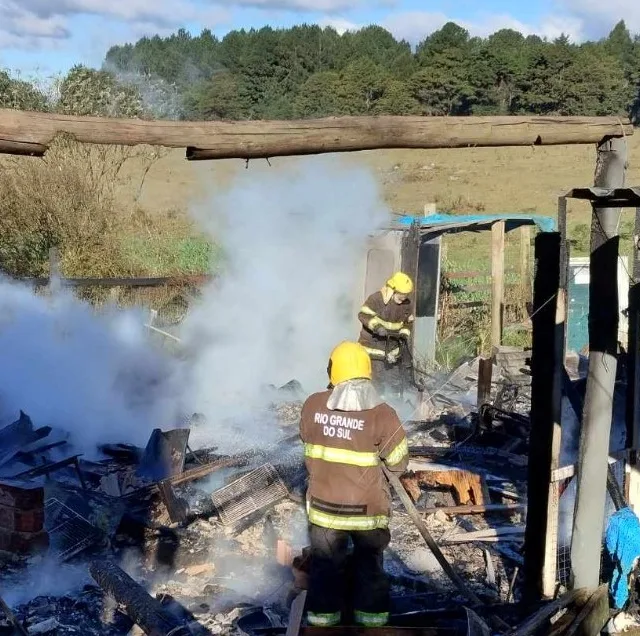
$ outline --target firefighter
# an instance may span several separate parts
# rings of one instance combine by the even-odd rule
[[[402,344],[408,345],[414,320],[412,303],[409,297],[413,290],[413,282],[409,276],[401,272],[397,272],[388,280],[383,288],[369,296],[359,311],[358,317],[362,325],[359,341],[366,349],[372,360],[373,382],[381,394],[385,395],[387,391],[397,394],[402,393],[403,375],[407,370],[402,367]]]
[[[311,550],[311,566],[307,604],[307,622],[314,626],[332,626],[340,624],[345,617],[342,612],[346,597],[351,600],[355,622],[368,627],[385,625],[388,619],[389,605],[389,584],[383,568],[383,552],[389,542],[390,495],[387,482],[381,467],[381,461],[393,472],[405,472],[408,461],[408,446],[404,430],[396,412],[382,400],[371,382],[371,360],[364,347],[354,342],[343,342],[332,351],[328,367],[329,390],[311,395],[302,407],[300,428],[309,480],[306,498]],[[345,583],[349,571],[353,577],[352,586]],[[350,541],[354,552],[349,556]],[[346,569],[348,559],[352,567]]]

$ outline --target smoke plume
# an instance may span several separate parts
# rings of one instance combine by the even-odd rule
[[[119,311],[111,307],[97,313],[87,304],[75,299],[70,292],[59,291],[52,296],[38,295],[23,285],[0,279],[0,346],[4,362],[0,367],[0,426],[10,422],[22,410],[29,415],[37,427],[48,425],[63,428],[71,433],[71,441],[86,453],[93,454],[97,443],[118,442],[145,445],[151,430],[156,427],[175,428],[179,409],[180,388],[173,383],[175,362],[149,345],[141,310]]]
[[[215,194],[193,206],[193,215],[223,248],[225,256],[221,276],[203,292],[180,329],[187,353],[179,359],[153,346],[144,325],[146,317],[142,309],[122,310],[106,307],[97,312],[64,289],[51,295],[35,295],[28,286],[0,280],[0,346],[5,362],[0,368],[0,426],[16,419],[21,409],[39,426],[49,425],[69,430],[73,443],[90,457],[98,443],[122,442],[144,446],[153,428],[176,428],[184,414],[203,413],[206,424],[192,431],[192,444],[211,443],[228,452],[261,446],[282,436],[265,409],[274,395],[268,385],[280,386],[295,377],[309,393],[327,386],[326,367],[330,351],[340,340],[357,338],[356,310],[362,299],[356,296],[368,236],[388,217],[372,175],[361,169],[346,169],[339,160],[314,157],[276,168],[260,165],[241,171],[226,193]]]
[[[262,165],[239,173],[231,188],[193,208],[193,214],[203,228],[224,247],[225,258],[223,277],[208,287],[183,324],[182,334],[192,352],[187,402],[210,423],[204,432],[217,444],[241,444],[271,437],[276,433],[262,412],[269,395],[267,385],[279,386],[296,378],[308,392],[325,389],[327,382],[326,367],[331,349],[341,340],[358,338],[354,320],[361,298],[355,298],[368,236],[389,217],[372,175],[362,169],[347,169],[338,159],[322,157],[299,160],[278,169]]]

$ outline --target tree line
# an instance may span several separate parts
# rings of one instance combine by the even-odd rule
[[[78,65],[46,90],[0,71],[0,106],[36,110],[51,110],[68,114],[185,119],[285,119],[348,115],[618,115],[640,120],[640,35],[632,35],[622,20],[604,40],[574,44],[565,35],[552,41],[504,29],[485,38],[471,37],[468,31],[452,22],[427,37],[414,48],[377,25],[339,35],[336,30],[307,24],[286,29],[235,30],[220,39],[207,30],[195,37],[183,29],[168,37],[149,37],[108,50],[101,70]]]

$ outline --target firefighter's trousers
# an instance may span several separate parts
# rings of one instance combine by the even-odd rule
[[[383,360],[372,358],[372,382],[378,392],[381,396],[388,397],[401,394],[403,382],[403,370],[398,362],[392,365]]]
[[[353,617],[356,623],[369,627],[381,626],[387,624],[389,612],[389,583],[383,568],[383,553],[390,540],[389,529],[379,529],[363,531],[332,530],[310,524],[311,568],[307,600],[308,624],[318,626],[329,626],[341,624],[349,604],[353,610]],[[353,552],[347,569],[350,539],[353,545]]]

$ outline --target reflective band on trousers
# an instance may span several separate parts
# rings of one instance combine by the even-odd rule
[[[305,443],[304,450],[305,457],[326,461],[332,463],[339,463],[361,467],[366,467],[377,466],[379,463],[379,455],[375,452],[359,452]]]
[[[405,438],[389,453],[385,459],[385,463],[391,466],[395,465],[401,462],[408,453],[409,452],[407,439]]]
[[[338,530],[356,531],[361,530],[374,530],[388,527],[389,523],[389,519],[387,515],[365,516],[352,516],[334,515],[319,511],[308,505],[308,519],[310,523],[329,529]]]
[[[389,612],[379,613],[369,613],[356,610],[354,613],[354,617],[356,622],[367,627],[383,626],[387,624],[389,617]]]
[[[320,613],[307,612],[307,620],[310,625],[317,626],[328,626],[326,627],[334,626],[339,624],[341,619],[341,612],[318,614]]]

